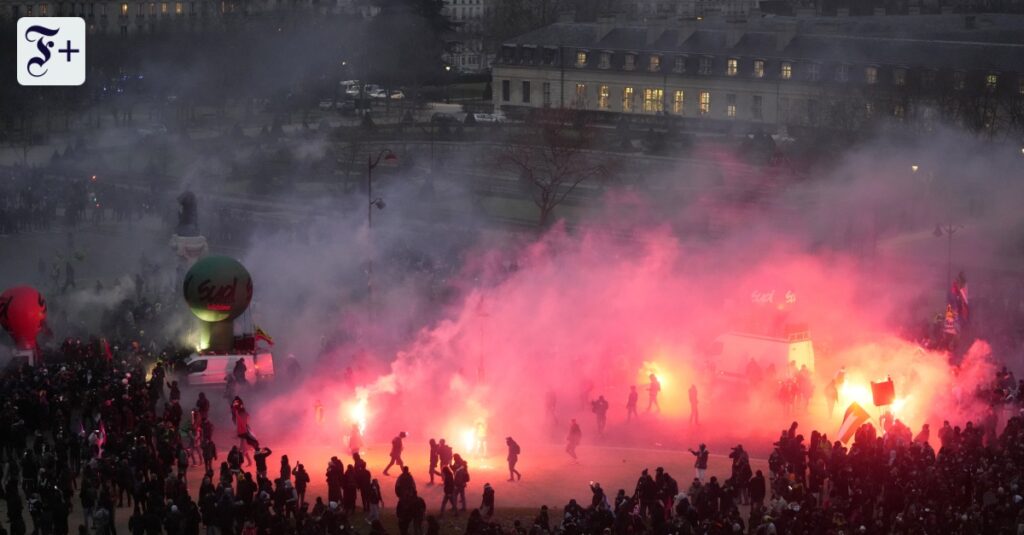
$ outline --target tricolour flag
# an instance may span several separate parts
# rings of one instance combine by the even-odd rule
[[[839,439],[844,443],[848,442],[854,435],[857,430],[862,425],[870,419],[870,415],[856,402],[852,402],[845,412],[843,420],[838,433]]]
[[[264,331],[258,326],[254,326],[254,338],[257,340],[264,340],[268,344],[272,346],[274,343],[273,338]]]

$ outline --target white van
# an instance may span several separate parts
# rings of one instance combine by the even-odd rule
[[[194,353],[185,360],[185,383],[190,386],[213,385],[221,385],[226,383],[226,377],[231,374],[238,360],[243,359],[246,366],[246,380],[251,384],[272,379],[274,375],[274,364],[272,354],[268,352],[240,354],[208,354]]]
[[[716,359],[716,366],[719,371],[739,376],[744,376],[747,365],[752,358],[763,371],[772,365],[779,373],[785,373],[791,362],[798,368],[805,365],[812,374],[815,369],[815,360],[813,344],[806,330],[788,333],[783,337],[773,337],[734,332],[723,335],[716,340],[721,346],[721,352]]]

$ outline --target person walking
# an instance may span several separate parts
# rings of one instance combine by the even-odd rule
[[[506,442],[508,449],[508,455],[507,457],[509,473],[509,482],[517,480],[521,480],[521,473],[516,468],[519,457],[521,453],[521,449],[517,442],[510,436],[506,438]]]
[[[575,419],[572,419],[570,429],[567,438],[567,444],[566,451],[574,460],[578,461],[576,453],[576,449],[580,443],[582,438],[582,432],[580,427]]]
[[[400,467],[404,467],[404,463],[401,457],[404,448],[403,444],[403,440],[408,435],[402,430],[392,441],[392,448],[390,454],[390,462],[384,470],[383,473],[385,476],[389,476],[389,469],[396,464]]]

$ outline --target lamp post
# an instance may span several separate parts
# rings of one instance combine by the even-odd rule
[[[445,98],[445,103],[450,103],[449,91],[450,79],[451,65],[445,65],[444,68],[445,73],[444,76]]]
[[[947,225],[937,224],[933,233],[935,237],[940,238],[944,235],[947,237],[947,278],[945,284],[949,284],[952,279],[951,277],[952,249],[952,241],[953,237],[959,230],[963,229],[963,225],[955,225],[951,223],[945,224]]]
[[[390,161],[397,160],[397,156],[390,149],[384,148],[374,157],[368,154],[367,181],[367,215],[368,233],[372,231],[372,212],[374,208],[383,209],[386,205],[381,197],[374,198],[372,192],[372,172],[375,167],[380,164],[381,160]],[[372,322],[373,316],[373,254],[371,250],[368,262],[368,312],[369,318]],[[372,247],[372,236],[370,236],[370,243]]]

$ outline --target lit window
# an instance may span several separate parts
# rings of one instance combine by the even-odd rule
[[[585,66],[587,62],[587,52],[583,51],[577,51],[576,58],[576,66],[581,67]]]
[[[902,119],[905,114],[905,107],[901,104],[895,104],[893,109],[893,113],[894,117]]]
[[[577,108],[582,109],[586,109],[586,85],[581,83],[576,83],[576,100],[575,104]]]
[[[168,14],[168,3],[166,2],[162,2],[161,4],[160,11],[161,9],[161,14]]]
[[[44,4],[40,4],[39,9],[40,7],[39,12],[41,16],[47,16],[48,14],[48,4],[42,3]]]
[[[680,114],[680,115],[684,113],[684,91],[680,90],[675,90],[673,97],[673,103],[672,110],[674,114]]]
[[[624,63],[623,68],[626,70],[633,70],[635,67],[635,55],[631,54],[626,54],[624,58]]]
[[[820,80],[820,64],[816,63],[811,63],[807,65],[807,79],[812,82],[816,82]]]
[[[701,57],[699,65],[699,74],[704,75],[710,75],[712,70],[712,57]]]
[[[685,73],[685,57],[677,56],[674,60],[673,72],[677,73]]]
[[[953,83],[954,89],[959,90],[963,90],[965,86],[965,73],[962,71],[955,71],[953,74]]]
[[[997,88],[998,82],[998,75],[994,74],[988,74],[986,77],[986,89],[989,91],[993,91]]]
[[[711,107],[711,95],[709,91],[701,91],[699,97],[699,111],[701,115],[705,115],[710,113]]]
[[[634,108],[634,87],[626,87],[623,89],[622,104],[622,108],[623,112],[632,112]]]
[[[906,85],[906,70],[902,68],[898,68],[893,70],[893,81],[894,85],[898,87],[902,87]]]
[[[649,113],[659,113],[663,111],[663,105],[664,93],[662,89],[648,88],[644,90],[644,96],[643,111]]]
[[[731,118],[736,118],[736,94],[726,94],[726,100],[727,105],[726,108],[727,116]]]
[[[870,85],[876,84],[878,80],[878,70],[875,66],[870,66],[865,68],[865,82]]]
[[[762,60],[755,60],[753,63],[753,76],[756,78],[764,78],[765,74],[765,62]]]
[[[738,60],[733,58],[727,59],[727,69],[726,74],[729,76],[736,76],[738,72]]]
[[[792,63],[788,62],[784,62],[781,64],[780,75],[781,79],[786,80],[791,80],[793,72]]]
[[[183,6],[182,2],[176,2],[175,5],[175,14],[180,16],[183,12]]]
[[[127,16],[128,14],[128,4],[126,3],[122,3],[121,5],[120,12],[122,16]]]
[[[608,110],[609,108],[610,93],[608,85],[600,85],[599,88],[599,98],[598,105],[600,110]]]
[[[156,3],[152,1],[149,5],[149,11],[150,15],[156,15],[157,13]]]
[[[835,80],[838,82],[847,82],[849,79],[849,65],[842,64],[837,67],[836,72]]]
[[[649,60],[649,71],[654,72],[658,72],[660,69],[660,56],[652,55]]]
[[[606,69],[610,68],[611,54],[606,52],[602,52],[599,57],[599,68]]]
[[[752,104],[751,111],[753,119],[758,120],[762,120],[763,116],[763,97],[760,95],[752,95]]]

